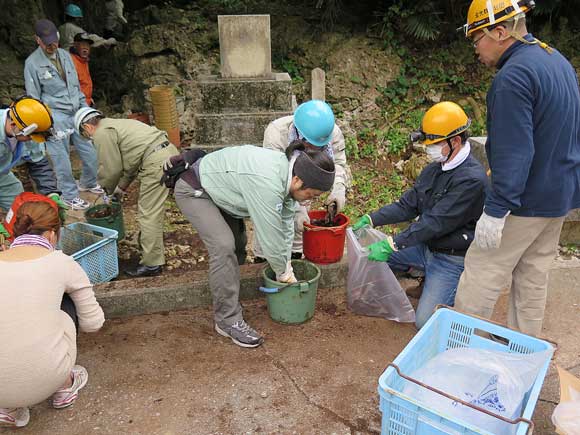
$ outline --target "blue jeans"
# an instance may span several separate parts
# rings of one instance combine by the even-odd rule
[[[425,244],[421,244],[394,252],[387,262],[392,270],[406,271],[411,267],[425,271],[425,279],[423,289],[416,312],[416,325],[419,330],[430,317],[438,303],[453,306],[459,280],[464,268],[464,257],[431,252]]]
[[[6,212],[9,210],[14,200],[17,195],[24,191],[22,184],[18,179],[12,172],[8,172],[8,173],[0,175],[0,210],[4,210]]]
[[[94,187],[97,183],[97,169],[98,165],[96,152],[92,142],[74,132],[74,114],[70,115],[61,112],[53,111],[54,128],[56,132],[62,134],[60,138],[54,137],[46,142],[46,148],[52,162],[57,181],[58,188],[62,193],[64,199],[71,200],[79,196],[78,188],[72,173],[72,168],[70,160],[70,143],[73,143],[77,151],[82,162],[82,173],[79,184],[83,187]]]

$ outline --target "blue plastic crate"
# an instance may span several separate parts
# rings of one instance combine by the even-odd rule
[[[398,356],[393,363],[397,365],[403,374],[408,376],[438,354],[450,349],[467,347],[487,349],[514,353],[527,354],[549,350],[552,351],[537,375],[534,384],[524,397],[522,418],[531,420],[549,365],[554,348],[550,343],[443,307],[436,311],[425,325]],[[379,379],[380,409],[382,413],[382,435],[440,435],[445,434],[492,435],[494,434],[440,414],[435,410],[402,393],[408,381],[399,376],[394,367],[388,367]],[[488,339],[480,333],[491,333],[510,341],[507,345]],[[517,425],[516,435],[525,435],[528,431],[528,424],[520,421]]]
[[[77,261],[89,277],[91,283],[95,284],[109,281],[118,276],[119,272],[118,266],[117,243],[116,243],[118,235],[116,230],[106,228],[80,222],[67,225],[61,229],[59,247],[65,254],[70,255]]]

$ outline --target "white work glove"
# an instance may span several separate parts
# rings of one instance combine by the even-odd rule
[[[304,233],[304,223],[310,223],[310,218],[308,214],[308,210],[306,206],[299,205],[294,217],[294,223],[295,233]]]
[[[331,192],[325,202],[326,206],[332,203],[332,202],[336,202],[337,206],[337,213],[340,213],[344,208],[346,201],[346,191],[345,187],[342,183],[338,183],[334,185],[334,186]]]
[[[293,269],[290,261],[287,262],[286,270],[282,274],[278,274],[276,279],[278,282],[285,283],[293,283],[297,282],[297,280],[294,274]]]
[[[487,215],[484,211],[476,225],[474,241],[478,247],[485,250],[488,249],[496,249],[500,247],[503,229],[504,227],[506,218],[509,214],[509,212],[502,218],[497,218]]]

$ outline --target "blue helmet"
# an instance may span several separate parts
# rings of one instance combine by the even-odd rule
[[[72,4],[68,4],[65,8],[65,15],[75,18],[81,18],[83,17],[83,13],[81,8],[78,5],[70,3]]]
[[[294,114],[294,125],[300,134],[311,144],[320,147],[327,145],[331,140],[335,122],[334,114],[331,108],[326,102],[319,100],[312,100],[299,105]]]

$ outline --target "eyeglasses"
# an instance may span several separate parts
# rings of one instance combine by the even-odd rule
[[[480,37],[475,40],[473,40],[473,44],[472,42],[474,48],[477,48],[478,45],[482,38],[483,39],[486,35],[485,31]]]

